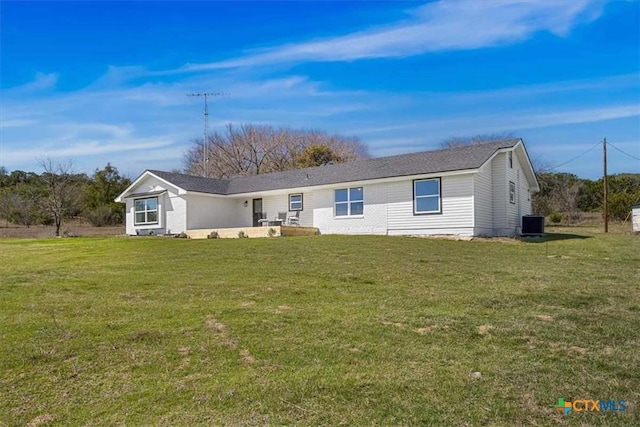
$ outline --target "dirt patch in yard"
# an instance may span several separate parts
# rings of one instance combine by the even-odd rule
[[[116,236],[125,234],[125,225],[104,227],[95,227],[83,221],[70,221],[62,223],[61,232],[62,236],[77,237],[100,236]],[[7,228],[4,221],[0,227],[0,238],[46,238],[55,237],[55,226],[34,225],[29,227],[11,224]]]

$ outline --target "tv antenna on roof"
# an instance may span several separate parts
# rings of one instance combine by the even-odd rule
[[[208,177],[208,146],[207,142],[208,128],[208,107],[207,98],[217,96],[225,96],[229,93],[219,92],[205,92],[201,93],[191,93],[186,96],[193,97],[204,97],[204,107],[203,116],[204,120],[203,143],[203,157],[202,161],[203,175],[204,177]]]

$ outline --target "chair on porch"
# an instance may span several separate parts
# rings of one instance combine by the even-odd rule
[[[279,223],[279,225],[285,225],[287,217],[287,213],[285,212],[278,212],[278,215],[276,219]]]
[[[300,211],[295,211],[293,214],[288,217],[286,221],[286,225],[293,226],[299,226],[299,219]]]
[[[258,224],[261,226],[267,226],[269,225],[269,221],[267,218],[267,214],[264,212],[263,212],[258,215],[260,215],[260,219],[258,219]]]

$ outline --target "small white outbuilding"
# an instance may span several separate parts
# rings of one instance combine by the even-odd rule
[[[636,232],[640,232],[640,205],[634,205],[636,206],[632,206],[632,217],[633,231]]]

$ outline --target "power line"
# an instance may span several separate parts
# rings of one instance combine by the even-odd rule
[[[585,155],[597,147],[600,146],[601,142],[598,142],[582,153],[575,157],[563,163],[557,165],[551,168],[550,169],[550,170],[554,170],[560,167],[570,163],[576,160]]]
[[[630,154],[618,148],[614,145],[609,142],[608,145],[610,146],[621,153],[627,156],[636,160],[640,160],[640,158]]]

